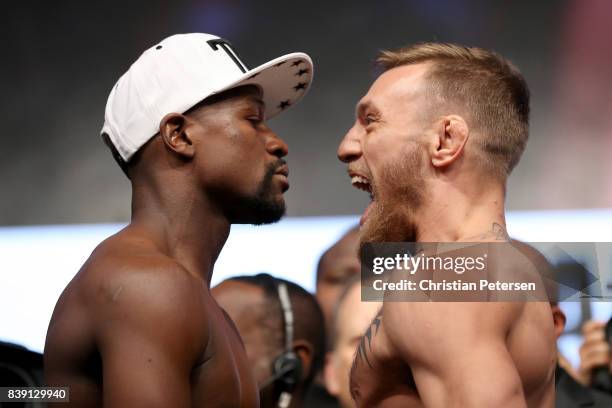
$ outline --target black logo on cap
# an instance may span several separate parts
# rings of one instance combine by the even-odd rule
[[[207,42],[214,51],[216,51],[220,48],[224,50],[241,71],[241,72],[246,73],[248,70],[248,68],[240,59],[237,52],[233,48],[230,42],[221,38],[209,40]]]

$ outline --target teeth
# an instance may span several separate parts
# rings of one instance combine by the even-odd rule
[[[359,189],[367,192],[370,194],[370,198],[373,199],[372,194],[370,183],[368,179],[364,177],[355,175],[357,176],[351,176],[351,182],[353,186]]]
[[[360,176],[353,176],[351,179],[351,183],[354,184],[358,183],[365,184],[369,185],[369,181],[365,178]]]

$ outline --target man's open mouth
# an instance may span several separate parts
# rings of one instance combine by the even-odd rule
[[[365,175],[355,173],[350,170],[349,175],[351,178],[351,182],[354,187],[361,190],[366,191],[369,195],[371,200],[369,204],[364,211],[360,220],[360,225],[364,224],[367,218],[370,211],[374,204],[375,198],[370,180]]]
[[[352,185],[358,189],[368,192],[369,195],[371,200],[374,200],[374,197],[369,179],[367,177],[353,173],[350,174],[351,178],[351,181]]]

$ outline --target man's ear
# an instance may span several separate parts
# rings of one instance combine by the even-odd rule
[[[335,362],[333,353],[329,352],[326,353],[323,371],[324,379],[325,386],[329,394],[333,396],[337,396],[340,392],[340,385],[338,375],[338,370]]]
[[[455,115],[449,115],[442,118],[438,124],[436,130],[436,137],[435,141],[431,146],[430,152],[432,163],[436,168],[446,167],[456,161],[460,156],[469,137],[469,128],[466,122],[461,116]]]
[[[159,131],[160,135],[166,148],[174,152],[183,159],[190,159],[194,156],[195,151],[189,129],[191,122],[189,118],[184,115],[176,113],[169,113],[161,119]]]
[[[554,325],[554,331],[557,339],[563,333],[566,323],[566,317],[564,313],[558,305],[551,305],[553,321]]]
[[[308,377],[313,367],[312,368],[314,357],[314,348],[310,342],[303,340],[294,340],[293,343],[293,351],[298,357],[301,361],[302,365],[302,380],[307,377]]]

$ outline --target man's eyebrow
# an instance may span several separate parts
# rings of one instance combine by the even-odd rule
[[[248,100],[257,104],[263,107],[265,107],[265,103],[264,103],[263,99],[257,96],[250,96],[249,95]]]
[[[363,115],[366,110],[371,109],[369,108],[375,109],[374,105],[371,101],[367,100],[366,101],[362,101],[358,103],[356,107],[355,112],[356,117],[359,117]]]

